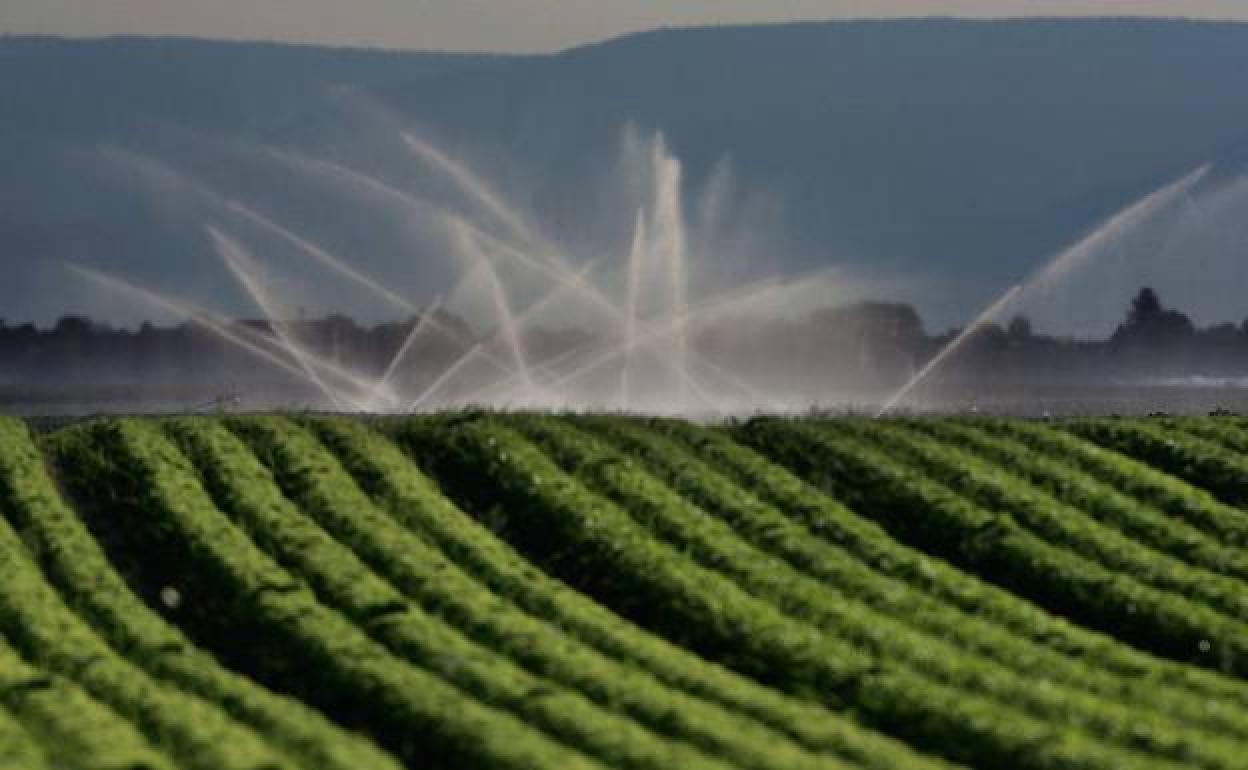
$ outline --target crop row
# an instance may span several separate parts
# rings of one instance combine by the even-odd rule
[[[734,527],[706,513],[680,495],[629,466],[629,457],[578,435],[571,428],[552,420],[517,420],[534,426],[528,431],[566,464],[587,469],[581,476],[592,487],[615,500],[633,515],[641,514],[661,536],[798,620],[817,626],[867,653],[890,671],[950,687],[999,703],[1002,708],[1054,724],[1066,721],[1072,728],[1089,730],[1093,735],[1196,762],[1206,749],[1219,745],[1216,735],[1195,733],[1180,741],[1174,738],[1188,731],[1165,717],[1150,717],[1138,709],[1124,707],[1116,698],[1101,698],[1085,694],[1083,685],[1062,686],[1055,680],[1038,689],[1034,670],[1023,675],[982,656],[969,655],[940,634],[911,627],[904,615],[897,617],[864,604],[854,593],[815,580],[743,541]],[[1228,743],[1204,759],[1216,765],[1240,749]],[[609,462],[611,473],[597,472]]]
[[[822,425],[821,430],[846,435],[885,448],[931,478],[948,485],[987,510],[1008,511],[1015,521],[1044,540],[1168,596],[1172,602],[1219,633],[1230,635],[1248,630],[1243,624],[1248,618],[1248,587],[1243,582],[1183,562],[1155,548],[1143,544],[1058,499],[1019,476],[1028,472],[1006,464],[994,464],[963,448],[961,442],[943,443],[900,425],[846,420]]]
[[[1099,667],[1097,661],[1067,654],[1014,633],[985,616],[962,610],[958,605],[897,578],[881,573],[850,551],[821,539],[810,528],[792,519],[702,462],[689,446],[665,437],[656,429],[646,429],[631,421],[604,418],[587,420],[588,424],[686,499],[726,520],[732,529],[762,549],[784,559],[795,568],[847,594],[839,602],[849,604],[862,603],[908,626],[907,631],[920,631],[957,645],[965,653],[991,660],[1032,681],[1050,682],[1075,690],[1098,694],[1109,700],[1126,704],[1142,713],[1152,712],[1223,734],[1247,737],[1241,704],[1211,702],[1207,694],[1163,685],[1151,671],[1126,675]],[[696,439],[699,428],[686,426]]]
[[[173,767],[172,762],[153,747],[135,727],[72,683],[60,677],[48,675],[25,661],[16,651],[0,640],[0,748],[9,753],[4,767],[51,766],[86,770],[96,768],[162,770]]]
[[[117,652],[65,603],[47,580],[6,518],[0,525],[0,617],[0,631],[27,660],[49,674],[74,682],[92,697],[132,723],[151,744],[184,767],[258,769],[290,766],[282,755],[246,726],[234,722],[216,705],[156,679]],[[10,436],[1,474],[5,487],[6,509],[21,493],[26,477],[18,465],[34,450],[21,451],[22,443]]]
[[[667,495],[620,456],[552,421],[518,417],[510,423],[540,444],[549,457],[507,427],[487,420],[447,428],[431,445],[465,473],[472,469],[479,488],[486,478],[505,511],[509,537],[521,542],[550,567],[620,609],[706,653],[788,689],[811,691],[832,705],[851,705],[870,722],[958,759],[992,763],[1009,755],[1020,767],[1165,763],[1132,752],[1130,746],[1147,746],[1163,755],[1169,751],[1196,765],[1234,766],[1235,747],[1204,742],[1168,726],[1153,732],[1123,721],[1120,745],[1113,745],[1113,705],[1100,703],[1094,707],[1078,694],[1026,693],[992,667],[966,660],[964,669],[924,650],[917,639],[893,640],[870,624],[882,619],[820,600],[812,587],[786,578],[783,596],[771,574],[785,570],[757,552],[740,559],[726,539],[715,543],[713,518],[680,522],[681,498]],[[1094,719],[1102,735],[1035,719],[1026,709],[1043,710],[1060,723],[1059,704]],[[796,607],[825,613],[823,628],[794,616]],[[1025,701],[1025,707],[1008,702],[1005,694]],[[941,673],[929,676],[920,669],[929,665]]]
[[[247,417],[93,421],[35,439],[20,421],[0,422],[0,766],[105,770],[463,767],[660,770],[1012,767],[1238,770],[1248,764],[1248,510],[1248,422],[1233,420],[788,420],[765,418],[715,428],[678,420],[463,413],[367,423],[339,418]]]
[[[373,500],[412,532],[419,533],[467,573],[500,596],[564,632],[568,638],[556,654],[573,656],[564,662],[547,659],[545,646],[530,645],[532,623],[524,622],[520,636],[494,636],[491,643],[510,650],[529,665],[546,666],[597,699],[613,703],[644,720],[657,696],[648,693],[652,681],[671,690],[672,706],[689,702],[679,692],[759,723],[813,751],[843,758],[860,766],[880,768],[934,765],[918,762],[911,752],[815,705],[787,697],[709,662],[658,636],[646,632],[541,571],[491,531],[452,505],[425,473],[421,473],[393,443],[349,420],[316,420],[309,424]],[[423,432],[429,421],[405,423],[395,437],[418,455],[427,444]],[[755,748],[782,747],[775,737],[765,738],[758,729],[733,718],[731,725],[746,742],[760,741]],[[681,729],[687,717],[709,711],[702,705],[691,715],[670,711],[665,718]],[[707,742],[696,729],[688,733],[692,742]],[[591,680],[584,675],[601,670],[610,676]],[[618,661],[610,668],[597,661]],[[458,605],[449,603],[447,614]]]
[[[512,711],[561,740],[620,767],[721,767],[714,757],[689,748],[689,742],[726,754],[727,759],[752,767],[836,767],[838,763],[794,750],[778,735],[719,713],[695,700],[672,693],[628,668],[580,647],[560,631],[516,609],[471,579],[424,541],[376,508],[311,434],[289,423],[274,419],[250,419],[232,425],[268,461],[282,487],[307,515],[300,528],[296,511],[247,453],[228,448],[223,436],[215,439],[218,449],[204,462],[232,485],[231,507],[243,514],[244,507],[268,518],[253,525],[287,553],[283,561],[297,565],[321,592],[403,657],[437,669],[481,700]],[[208,443],[210,428],[201,424],[189,443]],[[675,742],[642,727],[672,731]],[[419,610],[420,604],[436,609],[438,618]],[[613,707],[628,711],[637,721],[614,712]],[[448,656],[458,662],[453,668],[443,665]]]
[[[1133,498],[1081,471],[1078,467],[1009,439],[978,430],[974,426],[949,420],[918,420],[907,424],[948,444],[969,451],[1003,469],[1007,469],[1019,478],[1066,504],[1147,547],[1156,549],[1192,567],[1210,570],[1229,578],[1236,578],[1239,592],[1248,592],[1248,551],[1226,544],[1143,500]],[[1166,568],[1162,560],[1158,560],[1158,568]]]
[[[1234,711],[1248,706],[1248,687],[1216,673],[1150,656],[1107,635],[1070,623],[1011,592],[892,537],[879,522],[850,510],[841,499],[830,495],[759,452],[732,439],[726,431],[703,428],[678,420],[653,420],[651,428],[678,440],[717,471],[807,528],[817,538],[844,548],[876,570],[1003,628],[1018,636],[1126,677],[1163,688],[1185,690],[1210,704],[1220,700]],[[807,471],[823,459],[793,453],[792,460]],[[834,485],[834,478],[824,474],[814,480]],[[862,479],[870,484],[874,477],[868,472]],[[894,475],[898,468],[881,467]]]
[[[1057,459],[1141,502],[1158,509],[1175,521],[1202,531],[1227,546],[1242,547],[1248,544],[1248,515],[1222,503],[1208,492],[1140,461],[1085,440],[1057,426],[1028,421],[1000,419],[977,419],[971,424],[977,429],[1016,441],[1043,455]]]
[[[1242,672],[1248,660],[1239,653],[1246,643],[1238,624],[1171,593],[1163,592],[1052,543],[1016,521],[1011,506],[990,504],[986,507],[966,495],[985,489],[984,499],[993,499],[985,488],[953,462],[945,485],[895,457],[902,452],[894,442],[886,446],[810,425],[779,421],[754,421],[739,432],[741,438],[855,508],[875,518],[904,540],[945,556],[1061,614],[1078,618],[1090,626],[1103,628],[1148,649],[1223,670]],[[951,450],[935,447],[922,454],[905,453],[906,458],[935,462]],[[958,457],[974,467],[975,459]],[[1027,504],[1021,514],[1035,509]]]
[[[215,507],[190,461],[153,424],[119,420],[86,428],[78,457],[69,458],[81,466],[92,452],[108,459],[89,482],[118,501],[114,509],[144,553],[163,553],[177,564],[188,594],[204,600],[190,603],[183,621],[195,626],[204,639],[215,639],[214,648],[234,651],[236,664],[287,691],[294,692],[343,721],[369,730],[380,742],[410,762],[505,768],[559,767],[596,769],[601,764],[544,736],[509,713],[489,707],[435,673],[400,660],[340,612],[323,604],[306,584],[259,548],[244,530]]]
[[[1241,452],[1229,448],[1216,440],[1175,429],[1154,421],[1110,419],[1086,419],[1064,423],[1064,427],[1083,438],[1140,460],[1208,491],[1224,502],[1237,506],[1248,504],[1248,461]]]
[[[7,448],[3,461],[4,490],[8,503],[5,512],[41,565],[47,579],[72,608],[92,625],[112,646],[150,674],[216,704],[236,720],[249,725],[302,764],[333,770],[395,767],[370,742],[337,729],[321,715],[293,699],[278,696],[222,666],[134,594],[80,518],[63,501],[24,428],[13,422],[0,424],[0,433]],[[53,443],[72,442],[73,437],[63,437]]]

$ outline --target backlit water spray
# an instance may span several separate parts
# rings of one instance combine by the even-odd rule
[[[922,383],[943,365],[987,324],[998,321],[1015,301],[1028,290],[1045,285],[1052,284],[1064,278],[1097,253],[1116,237],[1141,225],[1169,206],[1191,194],[1192,189],[1208,175],[1211,167],[1206,165],[1153,192],[1115,214],[1078,242],[1059,253],[1023,282],[1009,288],[885,402],[876,414],[876,418],[884,416],[898,407]]]

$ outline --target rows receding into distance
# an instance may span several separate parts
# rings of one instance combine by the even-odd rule
[[[669,419],[475,413],[384,420],[267,416],[96,420],[42,433],[15,419],[0,424],[0,767],[117,770],[319,768],[829,768],[1248,768],[1248,422],[1233,418],[1035,421],[996,419],[758,419],[716,427]]]

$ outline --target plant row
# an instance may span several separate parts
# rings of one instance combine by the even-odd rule
[[[899,448],[891,443],[886,449],[874,443],[797,422],[757,420],[742,428],[740,437],[816,485],[875,518],[901,539],[946,557],[1058,613],[1104,629],[1139,646],[1187,661],[1197,661],[1209,667],[1239,672],[1246,660],[1239,653],[1244,641],[1235,624],[1180,597],[1158,590],[1051,543],[1017,522],[1009,508],[984,507],[964,494],[966,485],[948,486],[896,458]]]
[[[1209,570],[1237,580],[1241,591],[1248,590],[1248,551],[1227,545],[1144,501],[1133,498],[1081,471],[1076,467],[1031,449],[1025,445],[978,430],[972,426],[951,421],[918,420],[906,424],[949,445],[964,449],[1002,469],[1009,470],[1022,480],[1124,535],[1193,567]]]
[[[273,555],[309,581],[323,597],[401,657],[437,673],[484,702],[512,712],[529,723],[613,766],[642,768],[671,767],[709,768],[727,766],[679,741],[671,741],[585,696],[569,680],[628,695],[652,724],[662,726],[661,718],[693,705],[663,698],[662,688],[639,693],[611,683],[611,676],[630,673],[602,658],[582,655],[564,635],[510,606],[466,576],[436,550],[375,508],[328,452],[306,430],[278,418],[253,418],[230,423],[270,465],[264,469],[240,442],[217,425],[184,423],[175,428],[213,486],[226,487],[218,497]],[[731,730],[745,725],[719,724],[695,713],[685,723],[746,753],[751,744],[734,738]],[[777,741],[778,762],[756,751],[752,766],[820,767],[818,759],[784,751],[783,741]],[[518,665],[507,652],[531,655],[531,670]],[[775,740],[779,736],[755,734],[755,740]]]
[[[913,676],[995,702],[1023,717],[1067,724],[1101,738],[1194,762],[1207,761],[1216,766],[1243,749],[1232,741],[1215,749],[1220,742],[1216,735],[1191,730],[1165,717],[1147,715],[1114,699],[1087,694],[1085,686],[1049,682],[1037,688],[1035,671],[1021,672],[966,651],[940,634],[916,629],[905,620],[875,609],[839,587],[815,580],[744,541],[733,526],[704,511],[632,466],[630,458],[576,432],[562,422],[546,419],[516,420],[532,427],[527,431],[570,467],[587,469],[578,475],[599,492],[611,498],[671,542],[801,622],[812,624],[874,657],[878,664],[898,673]]]
[[[790,459],[821,485],[812,484],[749,446],[734,441],[727,431],[704,428],[679,420],[653,420],[649,427],[681,442],[725,476],[803,525],[817,538],[841,546],[878,571],[1009,630],[1013,634],[1130,678],[1188,691],[1210,703],[1221,700],[1234,709],[1248,707],[1248,688],[1239,682],[1202,669],[1150,656],[1111,637],[1072,623],[1003,588],[894,538],[879,522],[850,510],[840,498],[826,492],[837,483],[836,476],[813,474],[820,457],[806,458],[795,450]],[[896,475],[898,468],[876,468]]]
[[[731,744],[752,743],[754,751],[775,752],[776,761],[784,758],[782,736],[816,753],[838,756],[863,767],[938,766],[936,762],[921,763],[905,747],[863,729],[815,705],[783,695],[711,663],[632,624],[532,565],[497,535],[453,505],[430,478],[420,471],[395,444],[349,420],[314,420],[309,425],[374,501],[411,532],[419,533],[468,574],[498,595],[567,634],[562,647],[549,648],[532,644],[534,638],[549,639],[549,631],[516,621],[518,636],[493,630],[496,624],[475,621],[456,610],[457,602],[446,604],[445,614],[466,618],[460,625],[489,631],[490,643],[577,686],[597,700],[611,702],[649,724],[657,716],[699,745],[713,746],[724,739],[696,724],[704,717],[739,732]],[[415,453],[428,446],[422,435],[430,420],[407,421],[397,429],[397,437]],[[775,731],[770,737],[739,718],[728,720],[687,699],[718,705],[725,715],[739,715]],[[672,711],[652,711],[667,700]],[[457,579],[450,598],[462,593]],[[587,676],[599,670],[609,675],[605,678]],[[671,691],[663,695],[657,684]]]
[[[197,647],[178,628],[151,609],[127,584],[84,523],[63,500],[24,427],[14,422],[0,423],[0,435],[8,448],[2,461],[7,516],[38,560],[46,576],[66,602],[128,660],[151,675],[216,704],[236,720],[250,726],[303,765],[336,770],[398,767],[367,740],[338,729],[321,715],[293,699],[277,696],[248,679],[227,669]],[[60,443],[75,443],[73,434],[56,440]]]
[[[341,721],[366,730],[409,764],[503,768],[563,767],[586,770],[604,765],[545,736],[511,714],[488,706],[437,674],[401,660],[342,613],[324,604],[307,584],[258,547],[245,530],[217,509],[191,461],[152,423],[125,420],[89,426],[77,457],[66,458],[82,466],[89,452],[109,459],[93,476],[102,493],[114,497],[113,512],[122,519],[140,553],[162,553],[185,581],[187,596],[195,596],[182,620],[212,647],[258,678],[307,700]]]
[[[1248,544],[1248,515],[1219,501],[1207,491],[1128,456],[1083,439],[1056,426],[1029,421],[998,419],[975,419],[971,424],[975,428],[1022,443],[1038,452],[1060,460],[1084,473],[1112,486],[1120,492],[1164,512],[1172,519],[1200,530],[1228,546],[1242,547]]]
[[[1248,458],[1214,441],[1141,419],[1130,420],[1101,418],[1064,422],[1061,426],[1083,438],[1140,460],[1208,491],[1224,502],[1241,507],[1248,504]]]
[[[653,486],[637,475],[627,461],[584,439],[557,443],[551,436],[562,429],[555,422],[519,417],[511,422],[531,439],[538,438],[549,458],[510,428],[484,419],[447,429],[435,444],[451,462],[477,473],[479,488],[486,478],[506,516],[509,537],[527,543],[536,558],[605,601],[683,643],[790,691],[808,692],[830,704],[849,707],[872,724],[955,759],[986,765],[1043,767],[1169,764],[1084,732],[1037,719],[997,699],[924,676],[894,655],[886,661],[859,647],[840,630],[804,622],[771,601],[743,588],[741,580],[694,558],[687,549],[655,535],[674,524],[660,506],[630,507],[627,511],[592,488],[613,476],[619,489],[648,490]],[[1217,758],[1213,749],[1198,761],[1233,767],[1233,758]],[[763,557],[753,566],[737,564],[737,570],[772,568]],[[1204,752],[1181,740],[1179,751]],[[768,579],[760,574],[755,590]],[[980,682],[990,689],[1001,682]]]
[[[171,770],[174,764],[162,754],[130,723],[66,679],[45,673],[26,662],[16,651],[0,639],[0,759],[5,759],[4,767],[36,767],[53,766],[75,770]]]
[[[956,442],[946,444],[896,423],[844,420],[820,424],[822,430],[858,438],[889,451],[929,477],[946,484],[985,509],[1008,512],[1016,522],[1047,541],[1160,592],[1168,594],[1177,602],[1186,602],[1190,613],[1221,633],[1231,633],[1233,629],[1248,630],[1248,596],[1243,582],[1184,562],[1136,540],[1061,501],[1021,476],[1027,471],[986,461]]]
[[[1161,684],[1155,675],[1124,674],[1100,667],[1097,661],[1070,655],[1016,634],[988,617],[961,609],[957,604],[879,571],[848,550],[823,540],[804,524],[789,517],[701,461],[688,447],[631,421],[608,418],[590,418],[583,421],[683,497],[724,520],[738,533],[760,548],[778,556],[797,569],[852,597],[852,603],[863,603],[912,629],[957,646],[962,652],[994,661],[1033,681],[1040,681],[1100,695],[1108,700],[1213,731],[1248,738],[1244,723],[1245,710],[1239,703],[1211,703],[1207,695]]]
[[[64,677],[134,724],[155,747],[170,754],[179,765],[188,767],[258,769],[290,766],[279,753],[266,744],[259,735],[232,720],[215,705],[156,680],[121,656],[67,605],[48,582],[7,519],[0,522],[0,606],[0,631],[23,657],[46,672]],[[15,478],[6,472],[6,481]]]

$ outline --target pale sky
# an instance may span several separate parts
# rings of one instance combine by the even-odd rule
[[[1248,0],[895,0],[0,0],[0,31],[16,34],[43,33],[77,36],[128,34],[276,40],[415,49],[527,52],[549,51],[653,27],[814,19],[944,15],[976,17],[1145,15],[1248,20]]]

